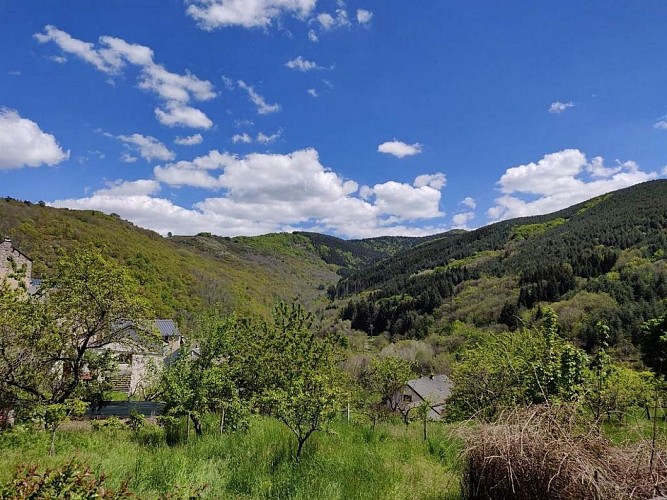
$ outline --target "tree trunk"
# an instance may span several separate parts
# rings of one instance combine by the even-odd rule
[[[425,442],[427,439],[427,424],[428,418],[424,418],[423,421],[423,438]]]
[[[194,414],[191,414],[191,417],[195,431],[197,436],[201,436],[203,433],[202,426],[202,422],[200,418]]]
[[[190,414],[189,411],[186,420],[186,437],[189,442],[190,434]]]
[[[220,435],[222,435],[225,421],[225,408],[223,407],[221,412],[219,424],[219,431]]]

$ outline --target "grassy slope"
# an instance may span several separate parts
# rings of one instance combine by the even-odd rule
[[[48,457],[48,435],[44,432],[23,432],[0,435],[0,483],[6,481],[17,463],[36,463],[42,468],[65,462],[74,456],[91,466],[94,471],[108,474],[110,486],[117,487],[124,481],[129,480],[129,487],[143,498],[151,498],[161,493],[171,492],[178,498],[187,498],[187,492],[206,485],[205,498],[338,499],[451,499],[459,497],[457,460],[460,442],[450,436],[447,425],[431,424],[429,442],[422,441],[419,425],[414,425],[406,430],[401,424],[379,424],[375,432],[370,431],[368,425],[333,423],[328,433],[317,433],[307,444],[300,464],[293,461],[294,438],[284,426],[273,419],[253,418],[249,432],[220,436],[210,433],[185,445],[143,444],[128,431],[62,431],[58,437],[55,457]]]

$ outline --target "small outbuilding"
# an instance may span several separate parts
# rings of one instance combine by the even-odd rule
[[[406,410],[419,406],[423,401],[428,401],[431,407],[428,416],[431,420],[440,420],[444,411],[445,404],[451,393],[453,382],[443,374],[422,377],[417,379],[409,380],[394,397],[394,408],[402,408]]]

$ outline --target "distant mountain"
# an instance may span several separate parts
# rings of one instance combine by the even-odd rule
[[[328,290],[331,299],[351,299],[340,315],[351,320],[353,327],[372,333],[387,331],[392,334],[418,337],[433,329],[456,320],[482,325],[505,324],[512,328],[534,316],[527,312],[539,305],[551,304],[559,311],[570,334],[589,346],[593,340],[595,324],[600,319],[613,327],[616,342],[629,342],[639,334],[639,323],[664,312],[667,295],[667,180],[657,180],[608,194],[548,215],[507,220],[465,233],[443,235],[399,252],[369,267],[353,272]]]

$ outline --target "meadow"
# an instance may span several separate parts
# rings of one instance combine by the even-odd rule
[[[452,499],[460,497],[459,457],[462,443],[450,425],[430,423],[428,440],[423,439],[421,426],[387,422],[378,423],[374,431],[367,423],[333,421],[324,432],[318,433],[307,443],[300,461],[294,459],[295,440],[285,426],[271,418],[254,416],[247,431],[221,435],[215,433],[213,419],[207,424],[212,428],[202,436],[186,438],[184,424],[177,436],[165,436],[164,429],[150,423],[135,431],[125,428],[105,428],[94,430],[84,423],[74,422],[58,433],[56,441],[56,455],[49,457],[49,433],[22,426],[0,434],[0,484],[9,481],[18,464],[37,464],[40,471],[65,464],[73,458],[89,466],[96,475],[104,473],[109,488],[118,489],[124,483],[141,498],[216,498],[313,499]]]

